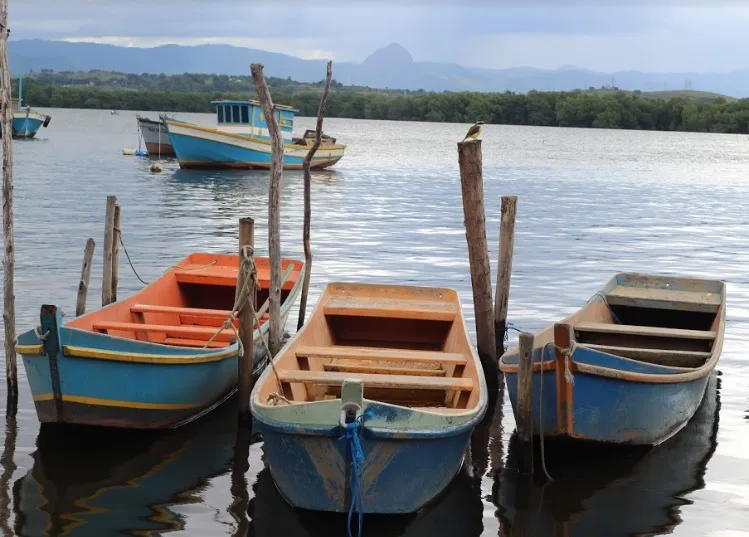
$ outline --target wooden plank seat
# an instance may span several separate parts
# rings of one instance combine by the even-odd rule
[[[100,332],[117,331],[148,333],[150,332],[165,333],[167,337],[174,338],[181,338],[197,340],[202,339],[206,341],[212,337],[216,332],[216,328],[212,327],[175,325],[163,325],[109,321],[93,322],[93,329]],[[235,332],[231,329],[225,329],[214,339],[225,342],[236,340]]]
[[[175,278],[178,283],[188,283],[192,284],[226,286],[236,287],[238,274],[238,266],[189,264],[185,264],[175,268]],[[291,290],[295,283],[295,279],[290,278],[296,267],[292,264],[288,264],[282,274],[282,290]],[[270,286],[270,267],[266,266],[258,266],[258,283],[262,289],[268,289]]]
[[[206,347],[206,343],[209,338],[201,340],[178,338],[167,338],[161,343],[168,345],[191,347],[202,348]],[[218,341],[214,340],[207,345],[207,348],[223,348],[228,346],[231,342],[223,341]]]
[[[617,305],[659,309],[717,313],[721,304],[721,294],[702,291],[690,291],[628,286],[618,285],[606,294],[608,305]]]
[[[680,350],[670,350],[638,348],[583,343],[582,346],[588,348],[627,358],[629,358],[654,364],[672,367],[695,368],[701,366],[705,361],[711,357],[711,352],[703,352]]]
[[[365,388],[403,389],[410,390],[447,390],[463,392],[470,392],[474,387],[474,381],[470,378],[449,378],[405,375],[389,375],[360,373],[353,375],[349,373],[322,371],[288,370],[279,370],[278,374],[281,385],[287,385],[291,383],[300,383],[321,386],[341,386],[344,380],[355,378],[363,381]]]
[[[453,321],[457,314],[454,304],[434,301],[423,301],[408,299],[376,298],[365,297],[333,296],[324,305],[324,315],[333,315],[378,318],[445,321]]]
[[[467,359],[463,354],[443,352],[384,348],[343,346],[299,346],[295,351],[297,358],[332,359],[336,358],[363,361],[387,361],[421,363],[435,363],[445,365],[465,366]]]
[[[131,312],[142,315],[147,313],[158,314],[170,314],[179,315],[181,324],[186,325],[212,326],[217,327],[221,326],[228,318],[230,311],[226,310],[194,308],[166,306],[145,304],[136,304],[130,308]],[[259,313],[258,318],[261,324],[269,319],[269,313],[263,313],[267,310],[268,302],[266,302]],[[238,319],[235,318],[234,325],[238,327]],[[142,321],[143,317],[137,318]]]
[[[435,365],[426,363],[422,364],[412,364],[412,366],[405,366],[400,362],[396,364],[389,362],[385,364],[379,363],[363,363],[359,360],[333,359],[331,361],[323,364],[323,370],[328,371],[351,373],[388,374],[445,377],[447,372],[439,365]]]
[[[700,340],[712,341],[717,337],[717,333],[713,331],[692,330],[645,326],[613,324],[588,322],[581,322],[574,325],[574,330],[581,332],[592,332],[608,334],[627,335],[649,337],[655,337],[676,338]]]

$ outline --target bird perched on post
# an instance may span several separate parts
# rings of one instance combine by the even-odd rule
[[[469,139],[476,140],[481,133],[484,125],[484,121],[477,121],[468,131],[463,141],[464,142]]]

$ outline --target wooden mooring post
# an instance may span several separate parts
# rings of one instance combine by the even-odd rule
[[[251,64],[251,72],[260,102],[262,106],[270,136],[272,155],[270,171],[268,226],[269,254],[271,267],[271,277],[269,293],[269,347],[271,354],[271,358],[275,357],[281,346],[280,303],[281,299],[281,266],[280,227],[280,200],[284,147],[278,119],[275,113],[275,107],[265,80],[262,64]]]
[[[119,253],[121,230],[121,210],[119,204],[115,204],[113,223],[112,265],[111,294],[112,302],[117,302],[117,295],[119,276]]]
[[[113,257],[115,210],[117,200],[116,196],[107,196],[105,215],[105,226],[103,244],[102,291],[102,306],[106,306],[114,302],[112,291],[112,277]]]
[[[516,419],[516,424],[520,448],[518,460],[519,471],[523,474],[533,475],[533,363],[533,356],[534,338],[533,334],[523,332],[519,335],[518,393]]]
[[[249,420],[250,414],[250,396],[253,386],[253,365],[254,345],[253,341],[254,323],[254,313],[251,308],[256,307],[254,296],[248,298],[239,304],[239,335],[243,351],[238,364],[238,410],[240,420]],[[254,248],[254,219],[247,217],[239,218],[239,269],[237,281],[236,297],[239,298],[242,294],[246,279],[249,275],[243,268],[244,247]],[[249,291],[254,294],[254,288]]]
[[[9,34],[8,23],[8,0],[3,0],[0,4],[0,61],[2,102],[3,188],[2,186],[4,244],[3,265],[4,287],[3,321],[4,327],[4,342],[7,388],[7,413],[17,405],[18,389],[16,353],[15,301],[14,282],[15,261],[13,195],[13,160],[12,137],[12,105],[7,43]]]
[[[517,200],[517,196],[501,196],[501,209],[500,232],[495,303],[495,331],[497,354],[498,358],[505,352],[504,343],[504,336],[506,332],[512,265],[514,249],[514,236]]]
[[[76,305],[76,316],[83,315],[85,312],[93,259],[95,248],[95,242],[93,238],[89,238],[86,243],[82,267],[81,278],[79,284]]]
[[[312,255],[310,242],[311,220],[311,162],[321,143],[322,128],[329,90],[332,78],[332,60],[327,63],[327,70],[323,94],[319,106],[314,141],[303,161],[304,185],[304,213],[303,238],[305,257],[305,271],[301,296],[297,330],[301,329],[305,321],[307,302],[312,265]]]
[[[483,184],[481,140],[470,140],[458,143],[458,149],[462,194],[473,297],[477,340],[477,350],[485,371],[488,389],[497,391],[499,383],[498,359],[496,345],[494,317],[494,310],[492,302],[492,286],[488,246],[487,242]]]

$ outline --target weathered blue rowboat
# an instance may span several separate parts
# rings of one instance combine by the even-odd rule
[[[308,323],[287,343],[274,361],[274,368],[264,371],[251,395],[252,416],[264,439],[264,447],[269,469],[278,489],[293,506],[318,511],[373,513],[412,513],[436,497],[459,472],[471,433],[485,413],[487,405],[486,384],[478,358],[469,340],[457,292],[449,289],[404,286],[334,283],[327,285]]]
[[[536,334],[533,352],[533,429],[535,434],[550,437],[567,437],[622,444],[656,445],[668,439],[684,427],[699,407],[710,374],[719,360],[723,342],[725,319],[725,285],[721,281],[622,273],[612,278],[583,308],[554,326]],[[513,409],[517,413],[518,391],[518,347],[507,351],[500,359]]]
[[[47,127],[51,120],[51,116],[34,111],[28,106],[24,107],[22,94],[23,88],[23,77],[19,77],[19,95],[17,99],[12,99],[13,110],[12,113],[12,138],[17,139],[29,139],[34,138],[41,127]],[[2,125],[0,125],[0,133],[2,133]]]
[[[249,168],[269,169],[271,162],[271,147],[268,127],[260,103],[254,100],[244,101],[212,101],[216,107],[217,128],[208,128],[167,118],[163,120],[181,168]],[[314,131],[308,131],[300,138],[292,137],[296,109],[276,104],[276,118],[280,127],[284,144],[283,167],[289,169],[301,169],[302,163],[314,140]],[[311,169],[322,169],[333,165],[343,157],[346,145],[337,144],[334,138],[323,134],[322,143],[311,162]]]
[[[63,325],[62,310],[56,305],[42,305],[40,326],[19,335],[16,350],[21,354],[40,422],[59,422],[143,429],[178,427],[207,413],[233,394],[237,386],[239,345],[234,328],[221,329],[233,308],[239,263],[238,255],[194,253],[166,271],[159,279],[131,297],[72,320]],[[258,368],[264,363],[260,336],[269,330],[266,308],[270,279],[268,257],[255,257],[259,286],[255,304],[265,304],[259,310],[260,325],[254,332],[254,361]],[[282,287],[281,323],[283,327],[293,303],[300,292],[305,266],[301,260],[282,259],[285,281]]]

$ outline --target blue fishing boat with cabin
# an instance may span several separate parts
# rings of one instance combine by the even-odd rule
[[[180,168],[220,168],[269,169],[271,162],[271,146],[268,128],[261,104],[255,100],[241,101],[221,100],[212,102],[216,107],[217,128],[208,128],[167,118],[163,120]],[[301,169],[303,161],[314,141],[314,131],[308,130],[301,138],[293,136],[294,117],[298,110],[285,105],[275,105],[276,117],[280,127],[284,144],[283,166],[287,169]],[[322,169],[332,166],[343,157],[346,145],[336,144],[336,139],[324,134],[321,145],[311,161],[311,169]]]
[[[196,419],[214,409],[237,390],[239,347],[236,318],[228,325],[234,305],[239,263],[239,255],[193,253],[169,269],[157,280],[129,298],[63,323],[62,309],[55,305],[42,305],[39,326],[20,335],[15,349],[22,357],[39,420],[43,423],[57,422],[139,429],[174,428]],[[256,310],[259,321],[254,333],[253,359],[257,374],[267,361],[262,341],[269,329],[267,309],[270,284],[270,263],[268,257],[254,257],[259,283],[253,304],[264,304]],[[282,259],[281,323],[283,327],[293,303],[300,292],[305,268],[303,260]]]
[[[658,445],[679,432],[689,421],[700,405],[710,374],[717,365],[722,349],[725,324],[725,285],[722,281],[627,273],[616,275],[577,312],[535,335],[533,354],[533,431],[536,436],[561,437],[619,444]],[[507,351],[500,360],[513,408],[517,416],[519,352],[517,347]]]
[[[13,112],[12,113],[12,138],[17,139],[31,139],[35,137],[41,127],[47,127],[51,120],[51,116],[32,110],[30,106],[23,107],[23,76],[19,77],[19,95],[17,99],[12,99]],[[0,125],[0,135],[2,132],[2,125]]]
[[[332,283],[325,288],[309,321],[282,349],[257,382],[250,398],[255,425],[263,434],[265,455],[272,477],[282,495],[295,507],[319,511],[371,513],[412,513],[422,508],[441,493],[459,472],[472,431],[485,414],[488,402],[485,377],[476,353],[470,343],[457,292],[450,289],[410,286]]]

